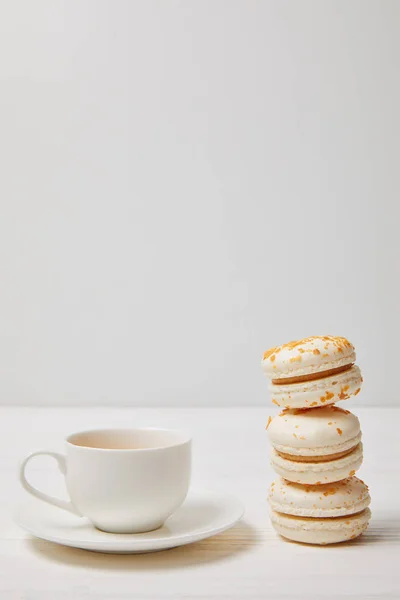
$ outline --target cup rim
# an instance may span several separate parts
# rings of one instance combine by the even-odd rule
[[[65,439],[66,445],[86,451],[121,453],[145,453],[165,450],[182,446],[191,443],[193,437],[185,430],[172,428],[150,427],[121,428],[117,427],[100,428],[83,430],[69,434]],[[129,433],[152,431],[163,433],[169,433],[176,434],[182,438],[181,441],[167,445],[163,445],[146,448],[106,448],[80,445],[72,441],[72,438],[87,434],[113,432]]]

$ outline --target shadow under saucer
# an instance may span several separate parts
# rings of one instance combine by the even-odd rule
[[[26,542],[28,549],[34,554],[52,562],[87,568],[117,570],[140,570],[159,571],[227,560],[231,557],[250,550],[261,542],[256,530],[245,522],[241,521],[230,529],[218,535],[190,544],[170,549],[153,552],[132,554],[106,554],[64,546],[36,538],[28,538]]]

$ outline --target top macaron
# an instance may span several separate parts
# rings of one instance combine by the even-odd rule
[[[324,336],[314,336],[272,348],[264,353],[262,363],[263,370],[271,380],[272,401],[279,406],[290,408],[307,408],[327,405],[350,397],[359,393],[362,381],[360,370],[354,364],[356,357],[354,346],[344,337]]]
[[[344,337],[322,336],[314,336],[272,348],[264,353],[262,363],[265,372],[273,381],[320,373],[324,371],[331,371],[354,363],[356,358],[355,349],[351,343]]]

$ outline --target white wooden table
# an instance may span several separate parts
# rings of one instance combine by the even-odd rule
[[[266,501],[269,484],[274,476],[269,466],[267,437],[264,429],[268,415],[274,412],[267,405],[265,409],[255,408],[227,409],[128,409],[0,408],[0,474],[1,480],[0,549],[0,600],[120,600],[203,599],[300,599],[337,600],[341,598],[359,598],[364,600],[400,598],[400,518],[399,487],[400,409],[353,408],[360,419],[364,436],[364,464],[359,474],[371,487],[373,519],[369,531],[361,538],[348,544],[319,548],[285,542],[277,536],[270,526]],[[228,532],[193,545],[148,555],[104,555],[59,546],[29,537],[12,522],[13,507],[23,499],[24,493],[19,487],[16,475],[17,462],[31,450],[43,448],[63,450],[62,437],[71,432],[88,428],[150,425],[181,427],[192,431],[194,438],[193,487],[231,492],[245,502],[246,512],[243,521]],[[30,471],[32,481],[48,491],[59,493],[63,484],[51,459],[39,458]]]

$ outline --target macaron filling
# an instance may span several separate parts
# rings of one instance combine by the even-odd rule
[[[350,522],[353,521],[363,514],[364,515],[369,518],[371,513],[369,508],[364,508],[358,512],[347,515],[336,516],[318,517],[291,515],[289,514],[280,512],[276,510],[274,512],[278,515],[288,520],[289,523],[291,521],[296,522],[303,521],[313,523],[315,524],[319,522],[333,525],[335,522],[346,521]]]
[[[294,383],[298,383],[311,381],[316,380],[323,379],[330,376],[350,370],[353,366],[354,363],[350,363],[345,365],[321,371],[298,376],[290,377],[282,377],[277,379],[275,378],[271,380],[273,384],[278,385],[282,385]]]
[[[295,462],[313,463],[324,462],[328,462],[333,461],[346,456],[350,454],[358,448],[360,448],[360,443],[359,443],[347,450],[340,452],[320,456],[298,455],[294,455],[285,453],[280,451],[274,448],[278,455],[287,460]]]

